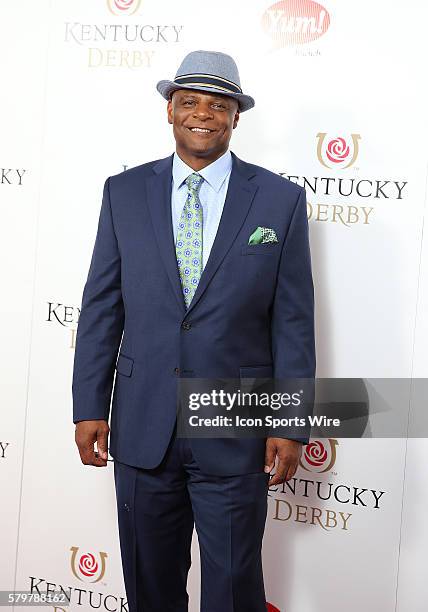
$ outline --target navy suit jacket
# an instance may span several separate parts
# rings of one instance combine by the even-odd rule
[[[73,421],[111,418],[109,452],[118,461],[142,468],[152,468],[159,465],[168,446],[176,420],[177,386],[179,377],[220,378],[275,377],[315,377],[314,304],[305,192],[300,186],[261,167],[244,162],[232,153],[232,169],[225,203],[216,238],[190,307],[186,311],[176,260],[171,214],[172,156],[136,167],[106,179],[97,233],[87,280],[84,288],[76,341],[73,377]],[[265,439],[191,439],[192,451],[201,469],[210,474],[232,475],[264,471]],[[248,238],[258,226],[274,228],[279,243],[248,245]]]

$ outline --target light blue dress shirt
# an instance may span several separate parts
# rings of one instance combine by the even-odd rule
[[[199,197],[203,211],[203,242],[202,267],[204,268],[208,259],[218,228],[223,209],[232,167],[232,158],[229,149],[219,158],[198,172],[204,179],[199,192]],[[175,245],[179,222],[188,191],[185,179],[195,171],[181,160],[177,153],[174,153],[172,171],[172,186],[171,203],[172,221]]]

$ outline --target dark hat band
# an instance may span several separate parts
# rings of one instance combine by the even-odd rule
[[[234,93],[238,94],[242,93],[241,88],[232,82],[217,76],[204,74],[188,74],[186,75],[176,76],[174,80],[175,83],[185,85],[206,86],[215,87],[229,93]]]

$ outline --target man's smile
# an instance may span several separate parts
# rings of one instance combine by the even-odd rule
[[[193,133],[205,134],[209,134],[215,131],[215,130],[207,128],[197,127],[187,127],[187,129]]]

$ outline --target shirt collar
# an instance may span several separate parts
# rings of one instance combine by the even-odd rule
[[[232,159],[230,150],[227,150],[223,155],[207,166],[199,171],[199,173],[210,186],[218,193],[225,179],[231,170],[232,166]],[[174,152],[172,172],[175,189],[179,189],[188,176],[195,171],[180,158],[177,153]]]

